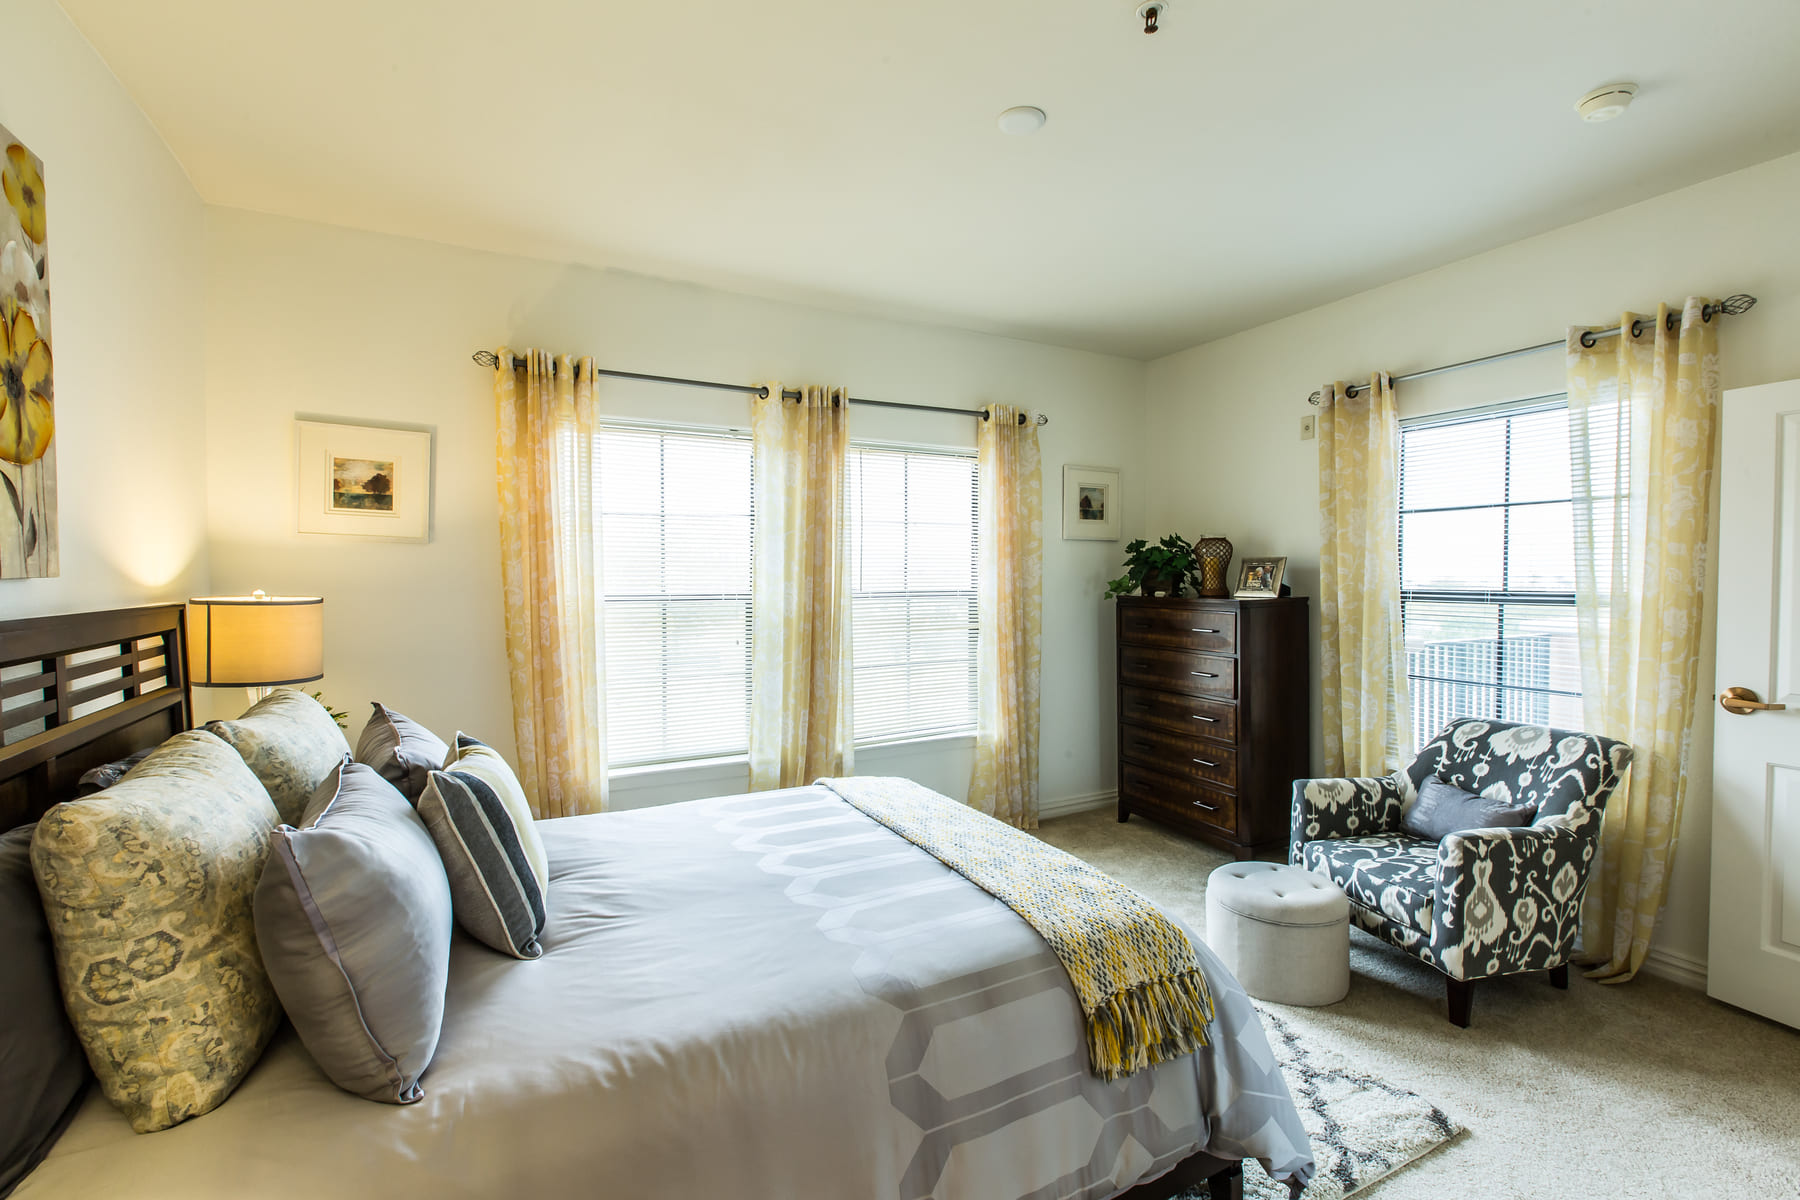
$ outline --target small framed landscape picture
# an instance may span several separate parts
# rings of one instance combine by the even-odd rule
[[[1064,496],[1063,515],[1063,539],[1068,540],[1119,540],[1121,527],[1121,490],[1119,469],[1065,464],[1063,471]]]
[[[1233,594],[1235,598],[1274,598],[1279,596],[1287,557],[1271,557],[1255,558],[1245,557],[1240,562],[1238,582]]]
[[[432,432],[423,430],[296,420],[298,532],[364,537],[426,543],[430,536]]]

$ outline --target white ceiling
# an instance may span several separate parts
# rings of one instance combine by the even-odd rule
[[[221,0],[61,0],[167,140],[207,202],[450,243],[623,268],[759,294],[920,319],[1139,357],[1158,356],[1800,147],[1800,3],[1790,0],[1499,1],[1173,0],[1160,34],[1145,37],[1128,0],[675,0],[656,3],[454,0],[320,0],[277,4]],[[1584,125],[1570,107],[1587,88],[1623,77],[1642,85],[1635,108],[1613,124]],[[1016,103],[1045,108],[1050,123],[1033,138],[1000,135],[995,115]]]

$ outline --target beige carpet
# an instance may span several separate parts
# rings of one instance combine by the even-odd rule
[[[1473,1027],[1460,1031],[1445,1020],[1442,977],[1417,961],[1353,930],[1350,996],[1327,1009],[1272,1007],[1310,1039],[1339,1050],[1387,1081],[1428,1097],[1470,1131],[1457,1141],[1360,1193],[1378,1200],[1437,1200],[1449,1196],[1492,1198],[1704,1197],[1708,1200],[1800,1200],[1800,1034],[1710,1000],[1700,993],[1652,977],[1609,988],[1575,977],[1567,994],[1553,990],[1542,975],[1484,983],[1476,991]],[[1120,826],[1109,809],[1047,821],[1039,836],[1116,875],[1203,932],[1206,876],[1229,857],[1137,816]]]

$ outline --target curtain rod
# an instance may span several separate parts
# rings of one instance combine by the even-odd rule
[[[1391,377],[1391,383],[1408,382],[1458,370],[1565,347],[1568,342],[1566,338]],[[1709,321],[1716,315],[1743,315],[1757,304],[1757,298],[1746,294],[1735,294],[1718,303],[1702,305],[1702,321]],[[1587,332],[1580,337],[1582,345],[1590,348],[1601,338],[1620,335],[1623,326]],[[1368,389],[1368,384],[1346,386],[1345,391],[1349,399]],[[1308,403],[1316,407],[1323,405],[1322,390],[1315,390],[1308,398]],[[1640,336],[1643,321],[1633,321],[1632,337]],[[1677,317],[1672,312],[1668,318],[1672,323]]]
[[[595,373],[602,376],[708,389],[738,392],[766,397],[769,391],[765,385],[740,385],[607,369],[596,367]],[[848,403],[860,405],[971,416],[984,420],[989,416],[985,411],[850,397]],[[498,368],[499,360],[495,353],[483,349],[470,356],[476,364],[492,369]],[[798,390],[783,390],[783,398],[798,400],[803,394]],[[1049,423],[1048,416],[1040,412],[1036,418],[1036,425],[1043,426]],[[515,356],[512,364],[515,370],[524,365],[525,360]],[[1024,425],[1027,419],[1022,412],[1017,421]]]

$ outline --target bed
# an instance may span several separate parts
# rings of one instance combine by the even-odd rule
[[[219,1109],[160,1133],[137,1135],[94,1089],[59,1143],[14,1194],[22,1200],[75,1195],[390,1197],[394,1194],[819,1198],[1021,1197],[1154,1200],[1206,1180],[1216,1198],[1241,1194],[1240,1160],[1252,1157],[1296,1189],[1312,1174],[1311,1152],[1250,1000],[1199,941],[1195,943],[1218,1005],[1207,1050],[1108,1084],[1088,1073],[1079,1013],[1065,972],[1036,933],[997,900],[822,788],[810,787],[540,823],[552,870],[543,958],[519,963],[457,935],[442,1038],[417,1105],[377,1105],[334,1088],[286,1029]],[[127,669],[113,703],[83,715],[33,702],[37,733],[10,733],[0,755],[0,798],[23,819],[67,795],[80,771],[186,727],[191,714],[181,667],[181,607],[167,607],[0,624],[0,685],[16,696],[27,673],[53,703],[99,685],[70,686],[86,657]]]

